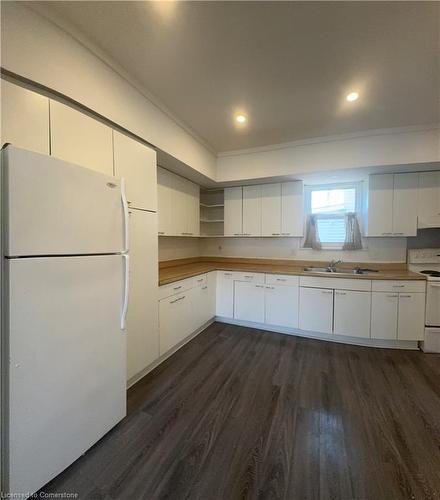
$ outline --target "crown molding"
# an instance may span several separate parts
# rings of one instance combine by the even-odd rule
[[[97,45],[75,25],[57,13],[52,10],[46,5],[26,0],[20,3],[56,26],[80,44],[87,50],[109,67],[142,95],[146,99],[184,130],[194,139],[216,156],[217,152],[214,147],[199,135],[187,124],[175,115],[161,100],[148,90],[145,86],[132,76],[119,64]]]
[[[326,136],[300,140],[252,148],[228,151],[217,153],[217,158],[237,156],[256,153],[260,153],[298,147],[307,145],[346,141],[361,138],[365,138],[384,135],[396,135],[414,132],[420,132],[440,129],[440,122],[431,124],[379,129],[375,129],[345,134]]]

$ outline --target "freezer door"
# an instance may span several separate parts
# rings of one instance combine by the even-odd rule
[[[124,251],[124,213],[121,197],[120,180],[103,174],[44,155],[9,146],[2,151],[2,167],[4,179],[6,226],[5,256],[68,255],[106,253],[114,253]]]
[[[9,491],[14,493],[35,492],[71,464],[126,415],[126,335],[120,328],[121,305],[123,294],[124,268],[122,255],[106,256],[33,258],[8,260],[6,270],[9,278],[8,331],[9,382],[8,386],[9,404],[6,426],[9,443]]]

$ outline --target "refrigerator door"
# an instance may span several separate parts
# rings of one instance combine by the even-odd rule
[[[7,309],[9,374],[8,393],[9,400],[6,426],[9,445],[9,457],[6,477],[9,492],[18,493],[35,492],[71,464],[126,415],[126,334],[119,329],[123,296],[124,270],[123,255],[106,256],[34,258],[8,260],[6,266],[10,297]]]
[[[125,250],[125,227],[124,209],[121,199],[121,180],[72,164],[44,155],[8,146],[2,152],[2,166],[4,181],[6,227],[5,256],[69,255],[107,253],[116,253]]]

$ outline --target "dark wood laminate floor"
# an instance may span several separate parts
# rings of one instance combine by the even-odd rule
[[[78,492],[79,498],[232,500],[245,498],[254,499],[440,499],[440,356],[411,351],[380,350],[299,338],[215,323],[129,391],[127,417],[85,455],[45,488],[46,492]]]

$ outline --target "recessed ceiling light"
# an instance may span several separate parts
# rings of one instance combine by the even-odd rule
[[[242,124],[246,122],[247,120],[246,116],[242,114],[240,114],[235,117],[236,122]]]
[[[356,101],[359,97],[359,96],[358,92],[351,92],[346,96],[346,100],[350,102]]]

